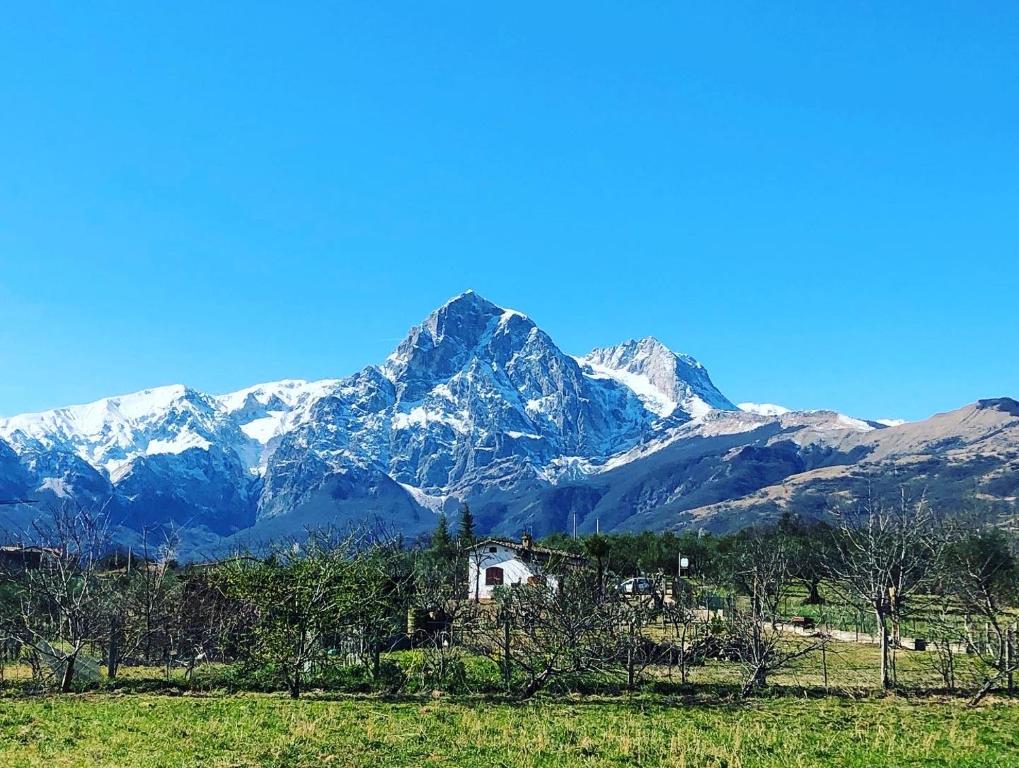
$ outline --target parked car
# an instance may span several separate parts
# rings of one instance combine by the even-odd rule
[[[627,579],[623,581],[618,585],[619,591],[624,594],[639,595],[645,595],[654,593],[654,587],[653,583],[649,578],[641,576]]]

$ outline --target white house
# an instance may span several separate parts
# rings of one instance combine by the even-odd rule
[[[572,553],[535,546],[530,534],[524,534],[520,542],[491,538],[479,542],[467,550],[468,566],[468,593],[472,599],[479,601],[491,600],[495,589],[502,586],[531,583],[548,583],[553,589],[558,586],[557,574],[564,567],[571,566],[575,567],[583,563],[584,558]]]

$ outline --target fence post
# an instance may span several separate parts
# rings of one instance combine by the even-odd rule
[[[1010,626],[1006,632],[1005,646],[1004,653],[1007,672],[1007,691],[1012,694],[1014,687],[1014,671],[1013,667],[1014,641],[1014,629]]]
[[[823,631],[825,635],[822,639],[821,644],[821,650],[824,688],[827,694],[829,691],[829,684],[827,658],[827,654],[826,653],[828,640],[830,636],[830,628],[826,620],[825,622]]]
[[[511,691],[511,656],[510,645],[511,639],[509,615],[507,610],[504,616],[503,626],[504,630],[504,680],[507,693]]]
[[[635,627],[632,619],[629,624],[629,640],[627,650],[627,686],[629,690],[633,689],[635,680],[634,669],[634,655]]]

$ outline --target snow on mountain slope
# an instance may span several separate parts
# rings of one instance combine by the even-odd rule
[[[108,474],[118,473],[137,456],[181,452],[190,448],[205,448],[217,441],[218,411],[215,401],[205,395],[180,385],[171,385],[40,413],[20,415],[0,421],[0,435],[19,451],[31,448],[67,451],[80,457]]]
[[[566,354],[528,317],[469,292],[450,300],[413,328],[386,361],[339,380],[273,382],[222,395],[206,395],[178,384],[0,421],[0,493],[54,503],[111,504],[126,531],[174,526],[191,542],[243,542],[239,537],[293,536],[310,527],[379,522],[390,531],[414,535],[433,527],[435,514],[469,500],[481,530],[515,534],[521,529],[561,530],[567,515],[577,514],[582,528],[673,527],[685,511],[743,497],[798,476],[869,462],[900,461],[903,470],[958,459],[993,473],[998,496],[1014,493],[1015,481],[1000,461],[986,470],[990,458],[1013,456],[1019,441],[1019,404],[1007,399],[983,401],[967,409],[900,426],[852,418],[833,411],[791,411],[776,405],[744,403],[738,409],[716,388],[701,363],[648,338],[597,349],[579,359]],[[6,508],[0,521],[9,531],[37,511]]]
[[[234,392],[216,396],[215,397],[229,413],[236,413],[257,404],[269,410],[285,410],[297,408],[308,402],[325,395],[339,385],[340,379],[328,379],[311,381],[295,379],[260,384]]]
[[[779,405],[770,403],[760,403],[746,402],[744,403],[739,403],[737,407],[742,411],[767,416],[780,416],[791,412],[792,409]]]
[[[906,422],[899,420],[866,420],[827,410],[812,410],[796,411],[779,405],[767,403],[748,403],[740,403],[738,407],[743,412],[772,417],[781,417],[793,414],[822,414],[822,420],[828,420],[830,429],[848,428],[856,430],[867,431],[882,427],[898,426]]]
[[[491,463],[513,457],[540,469],[567,458],[601,461],[642,441],[662,417],[700,418],[715,408],[734,408],[713,386],[703,367],[690,357],[675,354],[651,338],[597,350],[578,360],[565,354],[525,314],[496,306],[470,290],[444,304],[410,332],[382,366],[342,380],[283,380],[213,397],[176,384],[80,405],[0,420],[0,434],[18,450],[54,450],[78,456],[117,482],[138,458],[208,450],[214,445],[235,456],[251,475],[264,476],[277,449],[291,433],[302,432],[301,440],[288,442],[291,452],[301,445],[319,454],[323,469],[334,469],[350,458],[377,465],[400,482],[434,492],[447,490]],[[333,404],[317,408],[326,399]]]
[[[663,419],[679,411],[687,418],[701,418],[713,409],[735,410],[735,406],[717,390],[703,366],[691,356],[674,353],[652,336],[637,340],[631,340],[615,346],[596,349],[578,360],[590,375],[608,377],[620,382],[633,391],[641,400],[647,409]]]
[[[260,385],[226,395],[210,396],[181,385],[171,385],[103,399],[87,404],[0,419],[0,435],[18,450],[55,450],[76,455],[114,479],[119,476],[139,457],[182,453],[190,449],[207,450],[214,444],[237,453],[251,472],[264,464],[266,445],[307,413],[310,405],[337,385],[335,380],[312,382],[291,380]]]
[[[847,421],[837,415],[800,415],[784,426],[773,417],[741,412],[716,388],[702,364],[649,338],[597,349],[578,359],[563,352],[527,315],[500,307],[469,290],[447,302],[414,327],[381,366],[370,366],[344,379],[276,381],[221,395],[208,395],[177,385],[0,421],[0,434],[26,462],[32,456],[31,482],[52,496],[74,496],[77,488],[115,495],[131,526],[171,523],[229,536],[247,526],[328,523],[332,509],[344,521],[363,514],[391,514],[396,529],[421,530],[436,510],[459,499],[528,493],[638,462],[677,442],[753,432],[763,426],[797,432],[873,428],[866,422]]]
[[[411,331],[381,369],[395,385],[397,424],[434,422],[482,441],[494,441],[497,435],[508,440],[545,441],[547,457],[567,451],[589,454],[607,453],[637,436],[650,418],[631,391],[612,382],[607,384],[587,378],[576,361],[561,351],[527,315],[498,307],[470,290],[442,306]]]
[[[645,458],[678,443],[749,433],[765,428],[770,428],[784,440],[803,446],[815,445],[831,447],[843,445],[849,441],[863,440],[862,435],[884,428],[874,423],[854,418],[832,411],[787,411],[775,416],[743,410],[728,411],[717,409],[700,418],[659,430],[629,450],[611,457],[606,461],[589,467],[589,473],[603,473]]]
[[[308,483],[321,474],[371,466],[384,472],[420,501],[420,494],[441,498],[490,481],[500,472],[503,477],[534,476],[562,455],[607,456],[638,441],[655,419],[630,389],[611,379],[590,377],[524,314],[499,307],[469,290],[444,304],[413,329],[380,368],[369,367],[349,379],[315,407],[313,416],[283,438],[268,469],[259,515],[276,516],[307,495]]]
[[[337,379],[327,379],[318,381],[286,380],[262,384],[214,397],[225,412],[225,420],[238,428],[246,440],[238,440],[232,445],[251,474],[264,474],[268,460],[280,438],[307,418],[314,404],[338,387],[342,381]]]

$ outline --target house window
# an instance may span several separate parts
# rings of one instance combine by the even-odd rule
[[[498,551],[498,547],[494,546],[492,546],[488,548],[489,553],[497,553]]]
[[[493,566],[486,569],[485,574],[485,582],[486,586],[501,586],[504,582],[504,573],[502,568]]]

